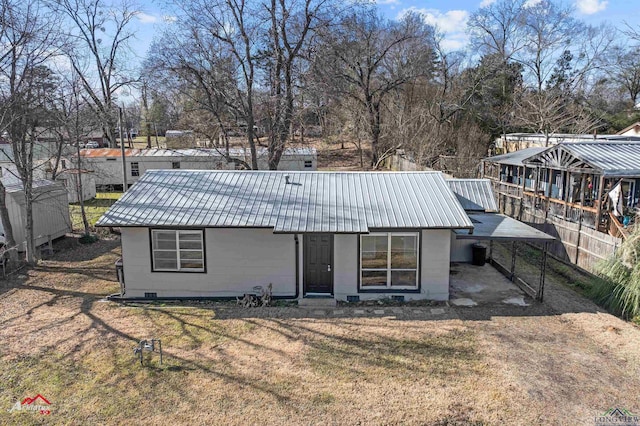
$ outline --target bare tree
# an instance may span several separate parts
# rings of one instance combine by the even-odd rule
[[[377,167],[386,152],[394,148],[381,146],[381,136],[383,128],[383,113],[385,100],[388,95],[418,77],[428,75],[432,69],[433,52],[431,46],[433,32],[432,28],[426,25],[418,15],[407,14],[398,22],[384,20],[373,10],[366,9],[352,13],[344,18],[337,27],[329,29],[322,34],[323,46],[316,60],[316,72],[328,81],[337,96],[349,96],[358,102],[363,108],[367,117],[372,155],[372,166]]]
[[[188,125],[199,134],[214,142],[222,136],[225,141],[225,149],[221,152],[228,162],[232,162],[245,168],[253,168],[253,164],[250,164],[239,158],[233,158],[230,154],[228,133],[231,127],[235,127],[236,121],[235,117],[245,117],[246,110],[243,106],[244,93],[236,79],[235,56],[226,50],[227,46],[209,33],[195,28],[185,28],[177,38],[175,32],[167,33],[158,44],[154,44],[147,57],[144,67],[149,75],[146,79],[153,80],[155,86],[162,86],[165,92],[173,90],[175,99],[181,99],[183,111],[181,123]],[[257,157],[254,164],[257,168]]]
[[[611,64],[610,74],[612,78],[627,94],[632,107],[637,105],[640,92],[640,59],[637,54],[638,50],[637,46],[626,47],[618,46],[613,51],[613,60]]]
[[[47,65],[57,55],[62,42],[55,17],[38,1],[14,2],[2,1],[3,28],[0,32],[2,50],[0,54],[1,98],[3,123],[2,127],[7,133],[11,142],[14,164],[23,187],[25,199],[25,222],[27,257],[27,262],[31,263],[35,262],[35,252],[33,210],[33,192],[34,170],[37,166],[34,162],[34,150],[37,134],[41,126],[47,127],[53,105],[52,94],[55,93],[56,79],[51,70]],[[5,228],[5,238],[9,246],[15,245],[11,225],[6,209],[5,188],[0,182],[0,217]]]
[[[588,117],[589,107],[579,105],[580,93],[585,91],[592,82],[591,77],[603,67],[602,59],[612,43],[613,36],[610,28],[588,26],[574,17],[572,8],[550,0],[542,0],[537,2],[500,0],[476,13],[468,23],[473,45],[485,52],[498,54],[505,61],[519,63],[523,70],[523,88],[517,102],[515,114],[520,126],[545,134],[547,144],[552,133],[573,128],[588,131],[592,129],[596,121]]]
[[[268,71],[271,103],[269,124],[271,128],[269,134],[269,168],[275,170],[278,165],[292,131],[296,77],[296,63],[303,59],[302,50],[309,38],[309,34],[315,31],[320,24],[326,26],[333,17],[340,13],[335,7],[331,8],[332,17],[324,10],[328,5],[336,6],[328,0],[305,0],[301,2],[284,0],[271,0],[267,5],[270,21],[268,48],[269,56],[268,62],[270,66]]]
[[[75,153],[75,168],[71,177],[71,181],[75,188],[73,188],[78,195],[84,232],[85,236],[90,233],[90,226],[87,218],[84,200],[84,194],[85,182],[83,182],[83,177],[85,173],[80,152],[83,140],[94,130],[100,128],[100,120],[95,115],[84,95],[83,84],[78,74],[72,73],[61,88],[61,101],[59,118],[61,131],[65,136],[67,146],[74,147]]]
[[[173,4],[183,12],[176,24],[183,26],[191,37],[197,37],[192,47],[205,55],[209,53],[218,52],[224,57],[232,60],[231,66],[235,71],[233,75],[235,81],[233,94],[229,93],[236,102],[234,106],[245,123],[246,127],[246,138],[251,154],[251,169],[258,169],[255,135],[254,129],[255,125],[254,104],[258,56],[258,39],[263,29],[264,22],[262,4],[245,0],[196,0],[189,2],[177,2]],[[213,45],[217,46],[215,50],[201,51]]]
[[[111,146],[115,146],[115,131],[117,120],[115,105],[117,91],[135,81],[127,67],[128,62],[125,55],[129,51],[128,44],[133,35],[131,29],[133,20],[137,13],[135,3],[125,0],[116,5],[104,0],[50,0],[51,7],[66,18],[64,27],[73,42],[66,45],[65,52],[75,73],[80,77],[85,94],[91,102],[92,107],[102,123],[104,133]]]
[[[481,55],[496,55],[506,61],[510,60],[525,48],[526,42],[524,35],[523,14],[528,0],[499,0],[481,8],[472,14],[468,22],[467,31],[471,36],[471,45],[474,51]]]

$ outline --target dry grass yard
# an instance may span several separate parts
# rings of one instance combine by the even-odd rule
[[[114,240],[68,250],[13,278],[0,286],[0,424],[210,424],[231,425],[262,424],[287,425],[304,424],[551,425],[594,424],[594,416],[616,406],[640,413],[640,329],[602,311],[569,289],[548,282],[545,303],[522,308],[488,304],[470,308],[444,307],[444,313],[434,313],[429,306],[384,307],[384,316],[373,312],[381,307],[339,307],[323,315],[294,306],[242,309],[226,302],[190,306],[162,305],[122,305],[100,300],[117,289],[113,264],[119,254],[119,242]],[[162,367],[154,355],[141,367],[132,354],[138,340],[150,337],[162,338],[165,357]],[[40,393],[51,402],[51,415],[8,411],[15,402]]]

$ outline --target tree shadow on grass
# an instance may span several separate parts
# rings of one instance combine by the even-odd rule
[[[61,337],[36,349],[42,354],[56,352],[64,343],[66,351],[55,359],[61,362],[77,357],[88,351],[105,350],[110,353],[113,365],[122,365],[122,353],[131,350],[131,362],[124,362],[133,368],[137,360],[133,355],[133,349],[142,338],[147,338],[146,332],[136,336],[109,323],[96,312],[96,304],[104,295],[95,293],[29,285],[24,285],[20,288],[40,291],[50,295],[47,299],[32,306],[19,315],[4,320],[0,325],[6,326],[17,320],[32,316],[36,311],[54,306],[64,300],[79,299],[79,307],[63,317],[50,320],[32,327],[27,332],[36,334],[40,332],[52,333],[78,321],[89,320],[88,324],[70,336]],[[224,381],[243,387],[250,387],[261,393],[269,394],[279,402],[287,402],[292,398],[271,386],[267,380],[257,381],[245,376],[241,370],[234,372],[226,372],[215,369],[213,360],[202,358],[193,359],[181,355],[178,349],[165,346],[164,355],[166,367],[158,368],[146,366],[141,368],[153,369],[170,374],[183,371],[196,371],[213,375]],[[188,319],[189,314],[184,319],[181,315],[161,310],[159,315],[166,318],[156,324],[158,329],[166,329],[167,321],[177,324],[178,333],[184,333],[200,347],[208,341],[192,333],[193,329],[248,344],[252,342],[213,326],[209,329]],[[139,318],[142,328],[148,328],[149,323],[142,327],[142,323],[149,318],[136,312],[133,321]],[[24,328],[17,328],[16,333],[25,333]],[[7,337],[16,339],[21,336],[8,334]],[[73,340],[73,346],[66,345],[68,340]],[[29,325],[33,326],[34,322],[29,321]],[[267,348],[258,346],[261,350]]]
[[[98,259],[100,257],[109,253],[115,253],[120,247],[120,240],[117,238],[111,238],[107,239],[101,239],[91,244],[82,244],[78,243],[74,245],[72,243],[70,246],[47,259],[47,262],[84,262]]]

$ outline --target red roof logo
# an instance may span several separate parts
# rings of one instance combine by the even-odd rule
[[[51,403],[45,398],[40,394],[39,394],[32,398],[26,397],[21,403],[21,405],[31,405],[39,400],[43,403],[47,405],[51,405]]]
[[[23,411],[38,412],[43,415],[47,415],[51,414],[50,405],[51,405],[50,401],[40,394],[37,394],[34,398],[28,397],[22,400],[22,402],[18,401],[12,406],[9,412],[19,411]]]

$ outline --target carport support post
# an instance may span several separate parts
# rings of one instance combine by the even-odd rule
[[[538,291],[536,295],[536,300],[543,302],[543,297],[545,281],[546,270],[547,256],[548,243],[546,241],[543,245],[543,250],[541,264],[541,269],[539,286]]]
[[[516,246],[517,242],[513,240],[512,245],[512,252],[510,276],[510,280],[513,281],[515,276],[516,259],[517,249],[516,251]]]

